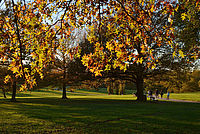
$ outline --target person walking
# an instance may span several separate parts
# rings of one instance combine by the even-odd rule
[[[161,90],[160,95],[162,99],[163,96],[163,90]]]
[[[169,101],[170,92],[168,90],[167,94],[167,98]]]
[[[156,92],[155,95],[157,99],[159,96],[159,91],[160,90],[156,89]]]

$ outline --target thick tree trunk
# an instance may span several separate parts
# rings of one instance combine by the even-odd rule
[[[137,95],[137,101],[146,101],[146,96],[145,96],[143,91],[144,89],[144,79],[142,73],[139,73],[137,76],[136,84],[137,90],[136,97]]]
[[[16,102],[16,80],[14,75],[12,86],[12,96],[11,100],[12,102]]]

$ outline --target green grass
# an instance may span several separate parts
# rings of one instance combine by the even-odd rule
[[[199,101],[200,103],[200,92],[193,92],[191,93],[171,93],[170,96],[171,99],[185,100],[194,101]],[[166,96],[165,94],[164,97]]]
[[[91,93],[87,95],[87,91],[83,91],[76,93],[67,93],[69,98],[68,100],[61,100],[61,91],[46,90],[20,93],[17,98],[18,101],[14,103],[0,97],[0,133],[72,133],[80,134],[85,133],[96,134],[100,133],[104,134],[108,133],[117,134],[144,133],[172,134],[176,133],[195,134],[199,133],[200,127],[200,104],[190,103],[164,102],[166,101],[138,103],[132,95],[120,95],[122,96]]]
[[[98,90],[92,89],[89,90],[85,89],[79,89],[78,92],[83,92],[92,93],[96,93],[100,94],[98,93],[103,94],[107,94],[107,89],[105,88],[98,88]],[[128,95],[133,94],[133,90],[125,90],[125,94]]]

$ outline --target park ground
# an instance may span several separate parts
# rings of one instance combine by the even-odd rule
[[[81,134],[85,133],[94,134],[121,134],[142,133],[147,134],[151,133],[160,134],[175,134],[179,133],[188,134],[198,134],[200,131],[200,103],[177,102],[161,100],[154,102],[150,101],[144,102],[137,102],[135,97],[131,94],[125,95],[107,95],[105,90],[99,91],[77,90],[73,93],[67,92],[68,98],[70,99],[64,100],[61,99],[61,91],[51,90],[47,88],[35,91],[18,93],[17,98],[17,102],[10,102],[9,99],[5,99],[0,95],[0,133],[4,134],[17,133],[73,133]],[[200,91],[195,93],[191,93],[171,94],[170,99],[183,100],[200,102]]]

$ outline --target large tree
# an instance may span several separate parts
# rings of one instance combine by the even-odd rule
[[[97,16],[99,31],[100,32],[104,24],[108,24],[106,26],[107,28],[106,35],[108,39],[106,43],[102,42],[102,38],[94,35],[93,26],[90,27],[91,31],[88,38],[91,42],[95,42],[95,52],[89,55],[85,55],[82,60],[85,65],[90,68],[90,71],[94,72],[96,76],[101,75],[103,71],[115,69],[124,70],[121,72],[121,76],[128,77],[134,82],[136,83],[137,89],[137,100],[142,101],[146,99],[143,97],[144,83],[144,78],[153,72],[159,69],[159,61],[162,56],[166,54],[176,53],[176,45],[177,44],[173,43],[174,37],[174,30],[172,26],[173,20],[172,20],[174,12],[174,3],[162,1],[120,1],[109,1],[105,3],[100,1],[97,9],[99,13]],[[183,57],[182,51],[179,49],[179,55]]]

